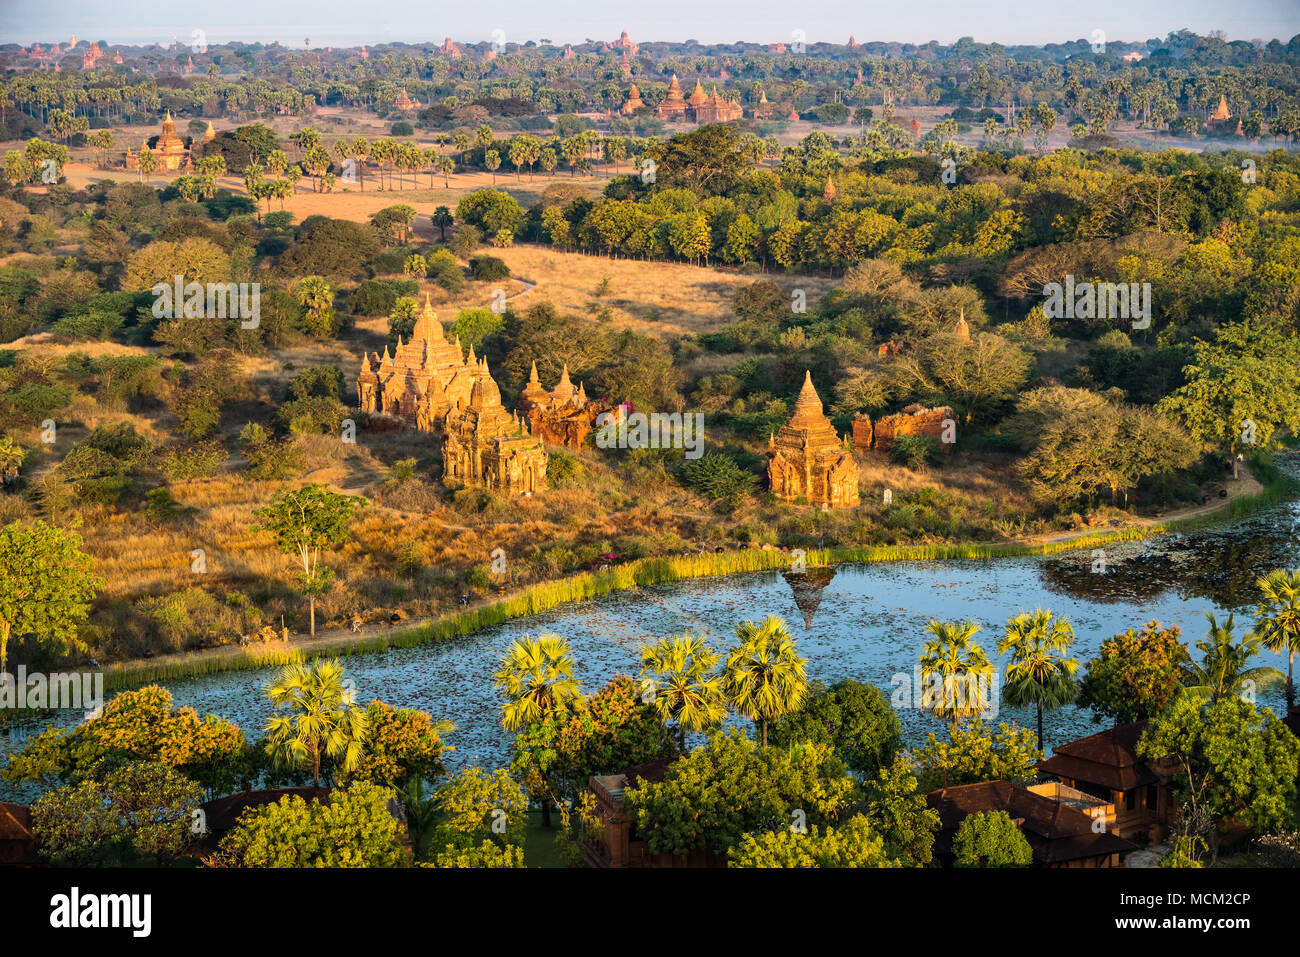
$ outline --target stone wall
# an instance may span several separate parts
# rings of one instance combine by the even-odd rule
[[[954,410],[946,406],[928,409],[918,405],[907,406],[901,413],[881,417],[873,422],[868,416],[862,414],[856,415],[853,424],[853,437],[854,447],[861,450],[872,449],[887,453],[900,435],[921,435],[934,438],[946,454],[952,451],[952,444],[942,442],[944,420],[955,420]]]

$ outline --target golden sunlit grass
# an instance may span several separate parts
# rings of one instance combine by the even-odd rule
[[[736,290],[762,278],[777,282],[788,295],[796,287],[804,289],[810,306],[835,284],[832,280],[806,276],[791,276],[779,273],[743,274],[733,269],[696,267],[685,263],[653,262],[581,254],[536,246],[517,246],[512,248],[483,250],[506,261],[514,278],[536,283],[536,288],[512,300],[517,310],[547,299],[562,311],[585,315],[606,306],[609,310],[608,323],[615,328],[629,328],[641,333],[674,337],[686,333],[713,331],[734,317],[731,308]],[[450,300],[449,305],[485,305],[484,291],[473,290],[468,302],[460,302],[467,296]],[[597,291],[606,278],[609,286],[602,296]],[[507,289],[507,295],[514,296],[515,290]]]

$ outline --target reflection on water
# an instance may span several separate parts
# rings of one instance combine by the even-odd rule
[[[1205,611],[1239,610],[1254,603],[1254,580],[1275,567],[1300,567],[1300,508],[1288,503],[1229,527],[1151,542],[1106,546],[1108,574],[1092,574],[1092,551],[1083,550],[1047,559],[1028,557],[980,561],[918,562],[844,566],[831,573],[810,569],[806,575],[763,572],[649,588],[567,606],[443,645],[350,657],[344,662],[364,702],[375,696],[397,706],[418,708],[456,723],[448,765],[499,767],[508,764],[510,739],[500,728],[497,696],[491,682],[501,654],[521,635],[551,630],[569,639],[583,690],[594,691],[615,674],[634,673],[639,643],[689,630],[702,632],[719,650],[729,643],[739,622],[777,614],[788,621],[812,678],[830,683],[845,677],[876,684],[889,693],[894,674],[913,674],[930,618],[971,619],[984,626],[976,638],[992,656],[1005,621],[1020,612],[1043,606],[1072,621],[1078,638],[1072,653],[1082,662],[1096,654],[1103,639],[1151,620],[1181,628],[1188,643],[1203,636]],[[169,685],[176,703],[229,717],[256,736],[270,713],[262,693],[271,671],[213,675]],[[1048,745],[1096,731],[1089,714],[1072,707],[1044,716]],[[910,709],[899,711],[906,742],[913,746],[943,728],[934,718]],[[1033,715],[1028,710],[1003,708],[997,718],[1033,727]],[[1281,711],[1281,690],[1261,696],[1260,703]],[[0,783],[0,800],[31,797]],[[1261,663],[1285,666],[1282,657],[1266,653]],[[0,737],[0,754],[10,748]]]

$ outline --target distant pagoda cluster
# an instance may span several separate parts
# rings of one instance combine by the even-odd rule
[[[362,356],[356,387],[361,412],[395,418],[416,429],[445,436],[442,450],[445,478],[453,482],[508,492],[530,494],[545,487],[547,455],[540,439],[532,434],[527,422],[503,408],[499,387],[489,372],[486,359],[476,358],[472,344],[466,356],[458,339],[449,342],[427,297],[408,343],[399,338],[396,350]]]
[[[724,98],[715,87],[710,95],[705,93],[701,81],[697,79],[695,88],[689,97],[684,96],[677,75],[673,74],[666,97],[655,110],[656,117],[660,120],[671,122],[693,120],[699,123],[714,123],[742,119],[744,109],[736,98]],[[639,101],[639,95],[633,87],[623,111],[626,115],[634,111],[627,108],[634,98]]]

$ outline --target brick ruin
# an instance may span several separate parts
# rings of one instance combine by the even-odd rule
[[[887,453],[900,435],[920,435],[934,438],[946,454],[951,452],[954,444],[942,442],[945,421],[955,421],[955,414],[952,408],[947,406],[926,408],[918,404],[906,406],[900,413],[884,416],[874,421],[866,414],[860,413],[855,416],[853,422],[853,446],[859,450],[874,450]]]

